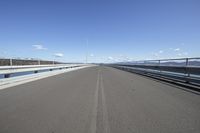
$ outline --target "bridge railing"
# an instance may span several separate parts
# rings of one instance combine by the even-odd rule
[[[53,65],[32,65],[16,66],[0,66],[0,75],[3,75],[4,78],[8,78],[12,76],[13,74],[17,74],[18,72],[18,74],[26,72],[37,73],[45,71],[50,71],[64,69],[79,67],[84,66],[84,64],[59,64],[55,65],[55,64]]]
[[[57,64],[63,64],[60,62],[54,61],[50,61],[38,59],[29,58],[31,59],[27,58],[23,59],[24,58],[0,58],[0,66],[12,66],[21,65],[19,66],[24,65],[42,65]]]
[[[173,80],[178,80],[184,82],[191,83],[197,85],[197,84],[200,85],[200,58],[183,58],[181,59],[172,59],[156,60],[140,61],[125,63],[112,64],[113,67],[119,68],[125,70],[134,72],[142,74],[146,74],[150,75],[150,74],[156,77],[162,77],[169,78]]]

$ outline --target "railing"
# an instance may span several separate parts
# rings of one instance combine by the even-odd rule
[[[200,57],[196,58],[184,58],[174,59],[170,59],[154,60],[150,60],[136,61],[125,63],[121,62],[123,63],[118,63],[121,64],[125,64],[140,65],[153,65],[157,66],[161,65],[166,66],[199,66],[200,68]]]
[[[0,66],[9,66],[24,65],[42,65],[57,64],[63,64],[60,62],[55,61],[51,61],[36,59],[24,59],[18,58],[20,59],[16,58],[0,58]]]
[[[43,71],[51,71],[61,69],[65,69],[79,67],[83,66],[85,64],[58,64],[56,65],[33,65],[17,66],[1,66],[0,69],[0,75],[4,75],[4,78],[8,78],[12,76],[12,74],[20,73],[29,72],[37,73]]]
[[[112,64],[111,66],[121,69],[133,72],[142,74],[151,75],[155,77],[159,77],[171,79],[171,80],[178,81],[191,84],[200,86],[200,58],[184,58],[180,59],[170,59],[158,60],[138,61],[133,62],[125,63]]]

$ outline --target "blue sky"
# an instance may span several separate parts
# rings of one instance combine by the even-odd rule
[[[124,61],[150,59],[171,58],[192,57],[200,57],[200,0],[53,0],[46,1],[42,0],[26,0],[22,1],[18,0],[0,0],[0,57],[9,57],[38,58],[52,60],[54,59],[69,62],[83,62],[85,59],[85,54],[87,50],[89,62],[103,62]],[[86,44],[88,41],[88,48],[86,48]]]

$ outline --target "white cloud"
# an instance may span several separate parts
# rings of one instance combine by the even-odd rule
[[[162,50],[158,50],[160,51],[150,53],[153,55],[153,58],[161,58],[161,56],[163,56],[164,51]]]
[[[63,57],[65,55],[62,53],[55,53],[54,56],[57,57]]]
[[[108,60],[114,60],[114,58],[110,56],[109,58],[108,56]]]
[[[123,61],[132,61],[132,58],[126,57],[125,58],[124,56]]]
[[[188,52],[185,52],[182,54],[187,55],[188,55]]]
[[[94,54],[90,54],[90,57],[94,57]]]
[[[115,61],[122,62],[129,61],[129,62],[133,60],[133,58],[131,58],[122,54],[120,54],[115,60]]]
[[[182,56],[182,53],[179,53],[176,55],[181,56]]]
[[[181,50],[179,49],[181,48],[177,48],[173,50],[176,51],[176,52]]]
[[[183,56],[187,57],[188,56],[188,52],[185,52],[181,53],[176,54],[179,56]]]
[[[31,45],[33,46],[35,50],[47,50],[47,48],[46,48],[42,45]]]
[[[117,62],[120,62],[120,59],[116,59],[113,61]]]
[[[157,53],[153,53],[154,56],[157,57],[160,55]]]
[[[125,55],[121,54],[120,53],[119,57],[123,57]]]
[[[133,61],[133,58],[128,57],[121,54],[118,56],[114,56],[102,57],[100,58],[101,62],[111,63],[118,62],[128,62]]]

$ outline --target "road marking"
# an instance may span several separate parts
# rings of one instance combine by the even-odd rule
[[[102,73],[101,76],[101,87],[102,97],[102,101],[103,115],[103,119],[104,129],[104,133],[110,133],[110,128],[108,119],[108,115],[106,103],[106,100],[104,91],[103,78]]]
[[[98,101],[98,97],[99,87],[100,83],[99,85],[100,80],[100,76],[99,72],[100,74],[100,70],[98,70],[97,78],[97,82],[96,87],[94,98],[94,105],[92,113],[91,127],[90,130],[91,128],[91,133],[96,133],[97,125],[97,115]]]

